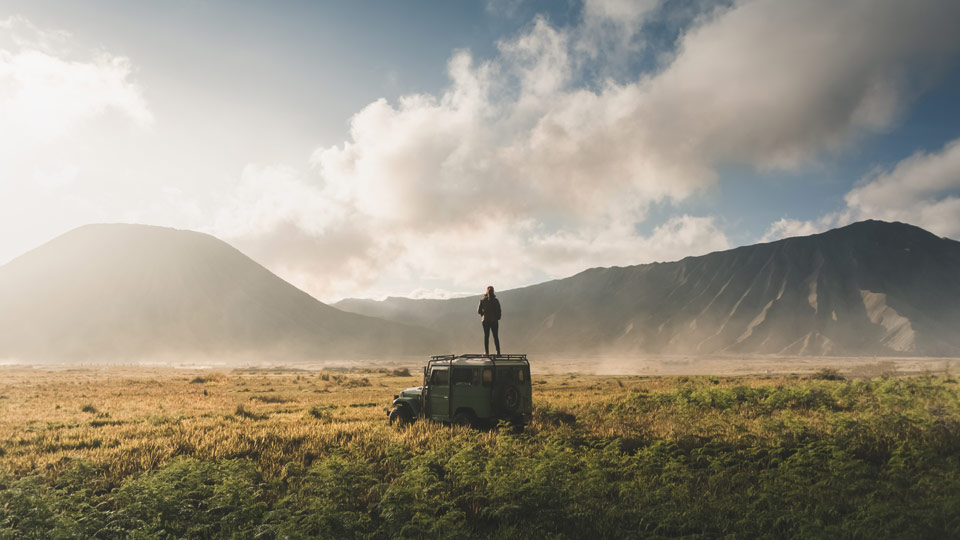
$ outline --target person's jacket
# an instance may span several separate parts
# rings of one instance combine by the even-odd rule
[[[500,320],[501,316],[501,307],[498,299],[494,297],[489,298],[485,296],[480,301],[478,307],[478,314],[482,316],[482,320],[488,322],[496,322]]]

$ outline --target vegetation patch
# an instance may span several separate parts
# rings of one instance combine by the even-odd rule
[[[252,409],[248,395],[230,393],[197,400],[196,391],[185,397],[183,373],[148,391],[157,411],[145,414],[141,397],[119,396],[108,380],[81,398],[69,378],[54,388],[65,412],[48,407],[0,411],[0,538],[614,538],[960,538],[960,387],[953,378],[934,376],[840,380],[777,377],[612,379],[590,376],[537,376],[533,421],[520,435],[508,429],[470,430],[419,421],[401,431],[389,426],[382,409],[393,392],[362,387],[338,388],[321,402],[306,407],[313,389],[298,390],[295,375],[271,377],[279,394],[291,399],[286,414],[263,415]],[[70,416],[89,401],[112,414],[80,422]],[[364,374],[375,387],[396,382],[391,373]],[[7,392],[17,403],[37,392],[26,385]]]
[[[269,418],[269,415],[264,413],[259,413],[247,409],[242,405],[238,405],[234,413],[235,416],[239,417],[253,420],[257,421],[262,420]]]
[[[90,421],[89,424],[92,427],[115,426],[122,425],[124,422],[120,420],[95,419]]]
[[[264,403],[278,404],[287,403],[291,401],[291,400],[278,395],[276,396],[271,396],[257,395],[255,396],[251,396],[248,400],[254,401],[258,401]]]
[[[811,379],[822,380],[833,380],[831,381],[845,380],[845,378],[837,369],[833,368],[823,368],[811,375]]]
[[[372,386],[372,384],[366,376],[362,378],[346,378],[341,381],[337,383],[346,388],[359,388]]]
[[[308,411],[308,415],[319,420],[327,421],[331,419],[333,410],[337,409],[337,406],[333,405],[313,405]]]
[[[204,375],[202,376],[198,376],[190,380],[190,384],[200,384],[222,382],[226,380],[226,376],[222,374],[216,373]]]

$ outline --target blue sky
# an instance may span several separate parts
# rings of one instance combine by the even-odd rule
[[[322,300],[393,295],[436,296],[526,285],[595,267],[665,260],[825,229],[868,218],[909,221],[943,236],[960,236],[960,37],[960,4],[938,0],[911,2],[754,0],[724,3],[635,0],[440,2],[36,2],[0,1],[0,264],[76,226],[92,222],[135,222],[198,230],[216,235]]]

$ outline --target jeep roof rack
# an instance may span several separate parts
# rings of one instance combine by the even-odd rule
[[[487,365],[502,365],[506,366],[513,365],[530,365],[526,354],[503,354],[499,355],[471,354],[449,354],[447,355],[434,355],[427,361],[427,365],[466,365],[470,366]]]
[[[489,359],[492,361],[504,360],[527,361],[527,354],[462,354],[458,355],[454,354],[448,354],[446,355],[434,355],[429,359],[437,361],[445,361],[463,358],[470,359]]]

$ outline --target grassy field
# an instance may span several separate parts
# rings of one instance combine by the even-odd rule
[[[114,367],[55,371],[0,367],[0,538],[960,538],[960,384],[948,374],[845,380],[830,371],[804,377],[607,377],[559,374],[534,376],[534,421],[523,434],[502,430],[478,431],[419,422],[401,432],[388,426],[384,412],[393,394],[420,381],[388,369],[363,371],[200,371]]]

